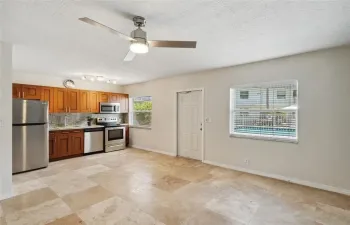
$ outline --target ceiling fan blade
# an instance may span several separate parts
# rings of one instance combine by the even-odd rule
[[[126,56],[125,55],[124,61],[132,61],[136,55],[134,52],[130,51],[129,51]]]
[[[109,27],[98,22],[87,17],[82,17],[84,18],[79,18],[79,20],[80,20],[91,25],[96,26],[102,28],[104,28],[111,32],[111,33],[116,34],[120,37],[129,41],[134,41],[136,40],[132,38],[127,35],[124,34]]]
[[[148,41],[148,42],[151,47],[155,47],[172,48],[196,48],[197,41],[165,41],[157,40]]]

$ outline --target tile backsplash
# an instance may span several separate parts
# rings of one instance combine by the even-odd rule
[[[121,124],[122,123],[127,123],[128,121],[128,114],[101,114],[81,113],[50,113],[49,116],[49,122],[51,127],[60,126],[64,126],[65,117],[67,117],[67,125],[69,126],[82,125],[87,125],[87,117],[91,117],[95,119],[91,123],[96,125],[96,118],[101,117],[115,117],[119,118]]]

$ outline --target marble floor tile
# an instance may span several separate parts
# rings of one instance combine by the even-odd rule
[[[332,206],[319,203],[318,202],[316,210],[317,216],[317,217],[316,221],[321,223],[325,225],[349,225],[350,223],[350,211],[339,208]]]
[[[0,218],[0,225],[7,225],[6,220],[5,222],[5,218],[1,217]]]
[[[97,184],[78,173],[73,171],[69,171],[71,172],[65,172],[61,173],[41,179],[43,183],[47,184],[47,185],[61,197],[65,195],[85,190],[92,187],[97,186]]]
[[[165,201],[156,202],[148,205],[140,205],[140,209],[155,218],[159,221],[167,225],[175,225],[182,224],[190,217],[194,214],[203,209],[202,207],[191,203],[186,201],[178,200],[174,198],[170,198]]]
[[[251,198],[239,190],[235,190],[231,189],[233,190],[228,190],[221,193],[221,196],[210,201],[206,204],[206,208],[212,211],[227,217],[231,219],[245,224],[249,223],[258,209],[259,208],[259,204],[251,199]]]
[[[33,172],[22,173],[13,175],[12,177],[12,181],[14,185],[17,184],[19,184],[27,181],[31,181],[36,179],[40,177],[36,172],[37,171],[31,171]],[[43,170],[45,170],[44,168]]]
[[[113,194],[100,186],[96,186],[82,191],[66,195],[61,199],[74,211],[77,211],[88,207],[92,205],[105,200],[114,196]]]
[[[70,214],[70,215],[60,218],[54,221],[47,224],[48,225],[86,225],[86,223],[80,218],[75,214]]]
[[[221,215],[213,212],[209,210],[203,210],[199,212],[186,220],[183,224],[184,225],[246,225],[242,223],[237,221],[232,220]]]
[[[116,223],[116,225],[166,225],[163,223],[158,221],[151,216],[142,211],[138,209],[133,209],[125,218]]]
[[[103,172],[105,172],[111,170],[109,167],[99,164],[97,165],[95,165],[86,167],[76,170],[76,172],[84,176],[88,176]]]
[[[0,203],[0,218],[3,217],[3,212],[1,204],[1,201]]]
[[[118,197],[114,197],[106,200],[102,202],[98,203],[80,211],[77,213],[79,217],[83,219],[86,224],[116,224],[120,221],[128,217],[129,213],[136,207],[128,202]]]
[[[47,201],[35,206],[6,215],[5,219],[8,225],[36,225],[43,225],[51,222],[59,218],[63,217],[72,213],[69,207],[60,199],[53,199],[55,200]]]
[[[154,187],[158,188],[165,191],[172,192],[190,183],[190,181],[184,180],[176,177],[170,176],[168,176],[168,175],[156,180],[152,183]]]
[[[224,190],[224,186],[219,186],[215,185],[215,183],[208,181],[204,181],[206,182],[195,183],[191,183],[180,188],[173,192],[173,196],[177,199],[185,201],[188,201],[192,203],[200,205],[204,205],[211,200],[219,196],[222,191]]]
[[[350,196],[342,195],[254,175],[222,168],[205,164],[197,160],[169,156],[136,149],[125,149],[127,150],[92,155],[53,162],[47,168],[13,176],[14,192],[17,196],[0,201],[0,225],[29,225],[46,224],[57,225],[61,224],[68,225],[90,224],[97,225],[146,225],[150,224],[163,225],[218,225],[222,224],[243,225],[350,225]]]
[[[3,200],[1,203],[2,209],[5,216],[8,214],[38,205],[51,200],[58,198],[58,197],[55,192],[54,192],[49,188],[42,188],[44,189],[40,189],[20,195],[14,197],[9,199]]]
[[[13,195],[15,196],[23,194],[29,192],[39,189],[41,189],[47,187],[47,185],[43,183],[40,179],[33,179],[35,180],[31,180],[21,183],[15,183],[13,186]]]
[[[217,167],[214,167],[210,172],[211,175],[215,178],[228,178],[235,179],[245,173],[237,171],[236,171],[229,169]]]

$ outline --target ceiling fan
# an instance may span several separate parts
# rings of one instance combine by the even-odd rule
[[[135,16],[133,19],[134,25],[138,28],[131,32],[130,36],[124,34],[120,32],[98,22],[87,17],[80,18],[78,19],[93,26],[100,27],[106,29],[112,33],[117,35],[121,38],[130,41],[130,49],[128,53],[124,59],[124,61],[132,61],[136,54],[143,54],[149,52],[149,46],[153,47],[170,48],[196,48],[197,41],[169,41],[155,40],[147,41],[147,33],[140,27],[145,27],[146,19],[140,16]]]

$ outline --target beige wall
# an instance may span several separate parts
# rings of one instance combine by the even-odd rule
[[[336,48],[322,51],[239,66],[162,79],[134,85],[125,86],[125,92],[133,96],[149,95],[153,97],[153,112],[152,130],[131,129],[131,142],[133,146],[160,151],[171,154],[175,152],[175,132],[176,116],[175,91],[191,88],[205,88],[205,104],[204,117],[210,117],[212,121],[205,124],[205,160],[241,169],[297,181],[301,183],[319,186],[328,189],[338,188],[338,191],[350,193],[350,58],[350,48]],[[299,83],[299,144],[246,139],[229,137],[229,88],[236,85],[292,79],[296,79]],[[249,159],[250,163],[247,167],[244,163],[244,159]]]
[[[13,83],[29,84],[46,86],[59,87],[63,87],[63,81],[66,79],[52,74],[39,74],[19,72],[14,71],[13,76]],[[99,82],[95,81],[96,82],[85,81],[78,79],[73,79],[76,85],[76,89],[81,89],[101,91],[112,92],[118,92],[123,93],[123,89],[121,86],[113,84],[108,84],[103,82]]]
[[[2,105],[0,109],[0,200],[12,196],[12,87],[11,83],[12,75],[12,45],[8,43],[0,42],[0,101]]]

